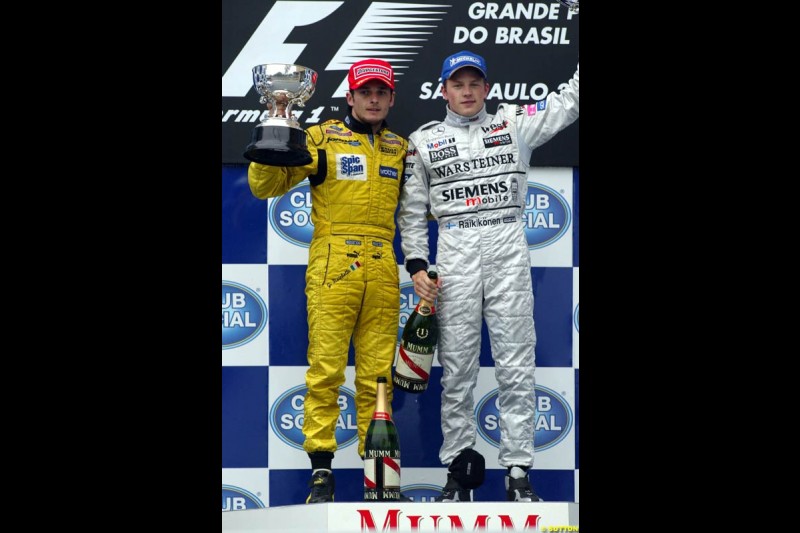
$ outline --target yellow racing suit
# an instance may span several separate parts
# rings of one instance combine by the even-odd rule
[[[396,349],[400,300],[398,266],[393,247],[396,209],[408,140],[390,131],[384,121],[377,135],[350,114],[343,120],[330,120],[306,130],[312,162],[301,167],[277,167],[251,163],[248,170],[248,181],[253,194],[261,199],[282,195],[308,176],[310,184],[312,205],[311,220],[314,226],[306,275],[306,286],[309,338],[303,430],[305,452],[336,451],[335,429],[340,412],[338,403],[339,387],[344,383],[349,347],[352,338],[355,355],[355,395],[359,441],[358,453],[363,458],[365,437],[375,406],[377,376],[386,376],[389,405],[391,410],[392,388],[391,371]]]

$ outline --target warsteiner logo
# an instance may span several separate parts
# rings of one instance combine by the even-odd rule
[[[537,385],[535,387],[536,401],[534,448],[537,452],[553,447],[564,439],[569,433],[573,424],[573,412],[568,402],[559,394],[548,388]],[[500,428],[499,423],[498,388],[494,390],[480,400],[475,410],[478,430],[482,438],[495,447],[499,447]]]
[[[250,509],[265,508],[264,504],[257,496],[243,488],[231,485],[222,484],[222,512]]]
[[[304,384],[285,391],[273,404],[270,409],[269,418],[270,427],[283,442],[296,449],[303,450],[304,437],[302,430],[304,419],[304,399],[308,389]],[[340,411],[335,430],[335,438],[339,449],[349,446],[358,440],[356,411],[353,391],[342,386],[339,390],[338,403]]]
[[[566,234],[571,222],[571,209],[565,198],[555,190],[542,184],[528,182],[528,188],[523,220],[529,249],[537,249],[545,247],[557,241]]]
[[[309,248],[314,229],[311,219],[312,202],[309,182],[305,180],[285,193],[272,201],[269,212],[269,222],[272,227],[284,240],[301,247]]]
[[[268,313],[264,302],[252,289],[240,284],[223,280],[222,285],[222,350],[238,347],[256,338],[266,325]]]

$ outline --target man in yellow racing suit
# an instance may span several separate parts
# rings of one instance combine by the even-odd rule
[[[339,388],[344,382],[351,337],[355,353],[355,396],[358,430],[358,453],[363,458],[365,437],[376,402],[376,377],[386,375],[390,411],[392,395],[391,370],[395,354],[400,302],[398,266],[393,247],[395,228],[394,214],[397,205],[407,146],[406,140],[388,129],[385,119],[394,103],[394,73],[390,64],[382,60],[368,59],[354,63],[349,72],[348,115],[342,120],[330,120],[307,129],[307,144],[313,162],[297,167],[268,166],[252,162],[247,172],[252,194],[262,199],[283,194],[308,176],[311,187],[313,235],[311,240],[306,278],[306,287],[309,339],[303,426],[304,448],[312,462],[311,491],[305,503],[333,501],[335,484],[331,464],[336,449],[335,428],[340,412],[338,402]]]

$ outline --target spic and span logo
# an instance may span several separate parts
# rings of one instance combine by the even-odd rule
[[[314,229],[311,219],[312,200],[309,183],[305,180],[283,195],[278,197],[272,202],[269,212],[269,223],[282,239],[298,246],[309,248]]]
[[[275,434],[285,443],[294,448],[303,450],[304,437],[302,430],[304,419],[304,399],[308,389],[304,384],[285,391],[274,403],[270,409],[269,418],[270,425]],[[353,391],[345,387],[340,387],[337,401],[340,409],[340,413],[336,424],[335,435],[338,449],[342,449],[356,442],[358,438],[356,408]]]
[[[233,511],[249,509],[265,508],[264,504],[257,496],[243,488],[231,485],[226,485],[222,484],[222,511]]]
[[[573,424],[573,415],[571,407],[563,397],[551,389],[537,385],[535,386],[536,402],[534,445],[535,451],[541,451],[553,447],[564,439],[569,433]],[[494,446],[499,447],[500,434],[498,389],[495,389],[479,401],[475,411],[479,433],[486,441]]]
[[[524,209],[523,221],[529,249],[537,249],[545,247],[557,241],[566,234],[571,222],[571,209],[565,198],[555,190],[542,184],[528,182],[528,192]]]
[[[263,300],[251,289],[240,284],[223,280],[222,285],[222,350],[228,349],[240,346],[253,340],[264,328],[267,322],[267,308]]]

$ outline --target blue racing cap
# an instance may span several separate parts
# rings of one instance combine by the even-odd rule
[[[454,72],[464,67],[473,67],[480,71],[484,78],[488,78],[487,73],[487,68],[486,63],[483,57],[469,51],[460,51],[446,58],[443,63],[441,75],[441,81],[443,82],[450,78]]]

